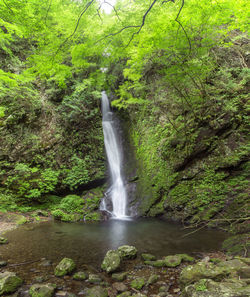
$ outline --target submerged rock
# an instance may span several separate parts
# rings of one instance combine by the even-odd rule
[[[117,291],[119,292],[117,293],[127,291],[128,289],[128,288],[125,284],[120,282],[117,282],[112,285],[112,287]]]
[[[143,277],[139,277],[139,278],[134,279],[130,284],[132,288],[139,290],[145,285],[145,279]]]
[[[65,258],[61,260],[61,261],[56,267],[54,272],[56,276],[63,276],[70,273],[74,270],[76,266],[74,261],[72,259],[68,258]]]
[[[88,277],[87,273],[80,271],[78,272],[73,275],[73,279],[78,280],[86,280]]]
[[[89,277],[88,281],[91,283],[96,284],[98,284],[102,282],[102,280],[100,276],[96,274],[90,274]]]
[[[141,256],[144,261],[152,261],[156,260],[156,257],[154,255],[146,253],[143,253]]]
[[[11,293],[16,291],[19,286],[23,283],[22,279],[17,276],[14,272],[10,272],[6,271],[1,273],[0,274],[0,295],[2,295],[6,293]]]
[[[165,266],[170,267],[175,267],[180,265],[182,261],[182,256],[178,255],[172,255],[168,256],[164,258]]]
[[[118,251],[114,250],[109,250],[106,254],[101,266],[102,269],[109,273],[112,272],[113,272],[119,269],[121,262],[120,255]]]
[[[128,273],[126,272],[122,272],[120,273],[113,273],[112,275],[112,279],[118,281],[122,281],[126,279]]]
[[[180,275],[180,282],[183,286],[184,285],[190,284],[198,281],[201,279],[207,279],[220,280],[229,275],[232,271],[233,270],[228,267],[219,267],[211,263],[199,262],[197,264],[185,267],[182,271]]]
[[[136,258],[137,253],[137,249],[133,246],[125,245],[121,246],[118,249],[119,254],[122,259],[132,259]]]
[[[0,268],[6,266],[7,264],[7,262],[5,261],[0,261]]]
[[[96,286],[92,288],[87,290],[87,292],[86,297],[108,297],[108,293],[107,289],[103,288],[100,286]]]
[[[57,285],[48,283],[49,284],[36,284],[32,285],[29,291],[30,296],[33,297],[49,297],[53,296],[54,292],[56,288],[56,286]]]

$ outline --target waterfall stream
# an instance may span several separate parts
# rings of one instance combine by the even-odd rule
[[[122,161],[122,156],[121,151],[115,129],[113,118],[113,114],[110,108],[110,104],[107,96],[105,92],[102,92],[102,121],[104,136],[104,141],[107,158],[111,176],[111,185],[109,189],[106,194],[110,195],[113,208],[112,213],[111,211],[112,216],[119,219],[123,219],[127,218],[126,214],[127,200],[127,195],[121,171]],[[104,198],[102,202],[101,209],[109,212]]]

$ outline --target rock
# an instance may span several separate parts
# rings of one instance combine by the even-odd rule
[[[36,283],[41,283],[48,280],[48,277],[46,276],[36,276],[38,277],[34,277],[36,278],[34,279]]]
[[[120,261],[121,261],[119,252],[114,250],[109,250],[105,256],[105,257],[102,263],[101,268],[107,272],[109,272],[107,273],[113,272],[119,269],[120,265]]]
[[[0,244],[7,244],[8,242],[8,240],[6,238],[2,237],[0,237]]]
[[[0,261],[0,268],[6,266],[7,264],[7,262],[5,261]]]
[[[158,260],[154,261],[146,261],[144,262],[147,266],[148,265],[155,267],[164,267],[165,265],[165,261],[163,260]]]
[[[132,259],[136,258],[137,253],[137,249],[133,246],[125,245],[118,247],[119,256],[120,254],[121,259]]]
[[[40,262],[39,266],[46,267],[47,267],[52,265],[52,261],[45,259],[43,259],[41,263]]]
[[[238,259],[232,259],[232,260],[220,262],[217,266],[220,267],[224,267],[235,271],[240,277],[245,278],[250,278],[250,266],[246,264],[242,261]]]
[[[131,292],[129,291],[125,291],[127,292],[124,292],[118,295],[117,297],[130,297],[131,296]]]
[[[32,285],[30,289],[29,288],[29,293],[31,297],[50,297],[54,295],[54,292],[56,288],[56,286],[57,285],[48,283],[49,284],[36,284]]]
[[[85,272],[80,271],[78,272],[73,275],[73,279],[76,280],[85,280],[89,277],[88,276]]]
[[[145,279],[143,277],[139,277],[139,278],[134,279],[130,284],[132,288],[139,290],[145,285]]]
[[[182,260],[183,261],[188,262],[192,262],[196,259],[195,258],[190,256],[186,254],[178,254],[175,256],[180,256]]]
[[[61,260],[61,261],[56,267],[54,272],[56,276],[63,276],[70,273],[74,270],[76,266],[73,260],[69,258],[65,258]]]
[[[215,280],[220,280],[229,275],[232,270],[228,267],[219,267],[211,263],[199,262],[197,264],[185,267],[182,271],[180,275],[180,283],[183,285],[181,286],[193,283],[198,281],[201,279],[207,279],[209,278]]]
[[[165,266],[170,267],[175,267],[180,265],[182,260],[182,256],[178,255],[172,255],[168,256],[164,258]]]
[[[130,297],[148,297],[146,295],[139,293],[135,294]]]
[[[200,281],[186,287],[184,289],[182,292],[182,297],[245,297],[250,295],[249,293],[250,291],[250,286],[243,282],[237,279],[233,280],[233,279],[221,282],[216,282],[212,280],[208,279],[201,279]]]
[[[159,277],[158,275],[154,274],[150,276],[146,284],[146,285],[150,285],[158,281]]]
[[[112,279],[118,281],[122,281],[126,279],[128,273],[126,272],[122,272],[120,273],[113,273],[112,275]]]
[[[23,283],[22,279],[18,277],[15,273],[6,271],[0,273],[0,295],[7,293],[11,293],[16,291],[19,286]]]
[[[239,257],[235,257],[235,259],[238,259],[248,265],[250,265],[250,258]]]
[[[168,291],[170,287],[170,286],[163,285],[165,286],[161,286],[159,289],[159,292],[168,292]]]
[[[146,253],[143,253],[141,256],[143,260],[148,261],[152,261],[156,260],[156,257],[154,255]]]
[[[94,274],[90,274],[89,277],[88,281],[91,283],[95,284],[99,284],[103,281],[102,280],[99,276],[100,275]]]
[[[87,292],[86,297],[108,297],[108,293],[107,289],[103,288],[100,286],[96,286],[92,288],[87,290]]]
[[[118,293],[127,291],[128,289],[128,288],[125,284],[118,282],[117,282],[112,285],[115,290],[119,292]]]

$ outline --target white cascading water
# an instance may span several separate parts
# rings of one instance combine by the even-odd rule
[[[119,147],[117,138],[115,132],[114,123],[112,120],[112,114],[108,98],[105,92],[102,92],[102,121],[104,136],[104,143],[111,175],[111,186],[108,192],[110,193],[111,199],[113,206],[112,216],[119,219],[123,219],[127,218],[126,214],[127,196],[121,172],[121,164],[122,166],[121,157],[121,152]],[[102,204],[102,209],[107,211],[104,198]]]

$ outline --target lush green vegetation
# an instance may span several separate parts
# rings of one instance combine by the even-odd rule
[[[104,176],[104,157],[99,97],[102,89],[112,92],[115,98],[112,103],[126,117],[132,145],[134,145],[138,162],[137,202],[141,214],[150,216],[161,215],[196,224],[203,223],[213,225],[235,222],[242,230],[246,216],[248,166],[247,125],[249,121],[247,110],[248,60],[249,42],[247,32],[248,9],[246,0],[200,1],[196,0],[156,1],[118,1],[110,15],[104,14],[98,1],[82,1],[60,0],[48,1],[0,0],[0,128],[1,142],[0,165],[1,198],[7,209],[18,207],[30,207],[35,203],[48,204],[48,194],[69,191],[73,192],[85,185]],[[55,216],[64,220],[76,219],[75,214],[88,218],[87,208],[90,212],[89,219],[98,217],[96,210],[100,196],[97,201],[93,195],[86,203],[82,196],[68,196],[59,201],[56,208],[51,208]]]

